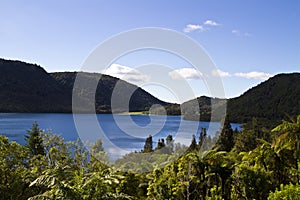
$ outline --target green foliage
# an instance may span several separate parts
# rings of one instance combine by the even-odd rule
[[[207,196],[206,195],[206,200],[224,200],[220,194],[221,188],[216,186],[216,184],[214,187],[210,189],[209,193],[211,194]]]
[[[230,152],[234,145],[234,141],[233,130],[231,126],[229,121],[229,117],[227,116],[226,116],[223,127],[220,133],[220,136],[217,143],[219,151],[225,151]]]
[[[26,161],[28,157],[26,149],[22,146],[14,142],[9,142],[7,138],[1,135],[0,136],[0,195],[1,199],[27,199],[31,193],[28,189],[28,185],[30,181],[30,172],[27,167],[27,163]]]
[[[192,138],[192,140],[190,146],[189,147],[189,151],[192,151],[197,150],[198,144],[197,146],[196,137],[193,133]]]
[[[66,164],[71,162],[71,152],[69,151],[67,143],[64,142],[64,140],[61,135],[53,134],[50,130],[48,133],[42,134],[43,144],[45,148],[46,156],[48,162],[50,166],[53,166],[59,164]]]
[[[126,172],[122,174],[124,178],[120,181],[120,183],[118,187],[118,192],[124,194],[126,194],[132,196],[137,196],[142,198],[146,198],[147,188],[148,184],[148,180],[146,176],[145,178],[145,175],[136,173],[128,172]]]
[[[260,145],[262,140],[270,142],[270,132],[264,128],[260,128],[258,125],[257,119],[253,118],[251,123],[244,124],[242,127],[242,131],[239,131],[235,130],[234,133],[234,144],[234,150],[239,153],[242,152],[246,152],[251,151]]]
[[[53,168],[45,170],[44,172],[29,185],[30,187],[35,186],[47,188],[46,191],[31,198],[28,199],[30,200],[43,198],[56,200],[54,199],[80,199],[80,195],[79,192],[72,182],[75,176],[75,172],[72,168],[67,165],[65,166],[58,165]]]
[[[254,167],[241,164],[236,169],[233,175],[232,198],[233,199],[266,199],[268,196],[269,191],[273,188],[271,180],[271,174],[259,168]]]
[[[243,130],[237,133],[235,139],[235,143],[234,147],[235,151],[239,153],[242,152],[247,152],[252,150],[256,148],[258,144],[257,137],[254,132],[255,131],[251,130],[243,129]]]
[[[110,163],[109,158],[102,145],[102,140],[100,139],[98,139],[95,143],[91,145],[90,150],[90,159],[89,166],[90,164],[89,170],[94,171],[98,171],[96,170],[101,169],[103,168]]]
[[[282,158],[284,157],[288,157],[287,163],[291,169],[290,172],[291,177],[294,181],[295,183],[299,183],[300,179],[300,167],[299,169],[300,163],[300,114],[297,118],[297,121],[293,122],[291,122],[283,121],[283,122],[271,131],[276,133],[276,132],[280,134],[278,138],[274,141],[272,145],[277,154]]]
[[[275,192],[271,192],[268,198],[268,200],[300,200],[300,186],[298,185],[288,184],[290,185],[282,185],[281,183],[279,191],[277,188]]]
[[[41,135],[42,132],[44,132],[40,129],[39,128],[37,123],[34,123],[31,129],[27,131],[28,135],[24,137],[27,143],[26,147],[27,146],[32,156],[37,155],[45,155],[45,150],[43,145],[43,141]]]

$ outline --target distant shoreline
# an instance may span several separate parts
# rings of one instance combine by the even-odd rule
[[[113,114],[126,115],[149,115],[149,112],[147,111],[139,111],[135,112],[127,112],[115,113]]]

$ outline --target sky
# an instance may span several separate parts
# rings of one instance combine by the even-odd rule
[[[109,38],[128,30],[147,27],[158,27],[173,30],[191,38],[202,46],[215,65],[217,69],[214,73],[222,80],[225,96],[229,98],[238,96],[250,88],[279,73],[299,72],[300,62],[299,56],[300,50],[300,0],[274,0],[270,1],[252,0],[228,0],[224,1],[214,0],[189,0],[185,1],[173,0],[125,0],[95,0],[79,1],[75,0],[32,1],[0,0],[0,58],[19,60],[40,65],[49,72],[60,71],[80,71],[85,61],[97,46]],[[167,75],[176,80],[178,76],[183,77],[193,90],[195,96],[207,95],[213,96],[206,84],[202,73],[194,69],[192,65],[176,55],[156,50],[141,50],[122,56],[103,72],[120,78],[127,73],[135,75],[124,77],[127,81],[139,85],[157,97],[165,101],[178,102],[194,98],[190,95],[179,99],[168,87],[157,84],[146,84],[147,76],[138,70],[140,66],[151,63],[161,64],[173,70]]]

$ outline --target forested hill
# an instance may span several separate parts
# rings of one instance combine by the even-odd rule
[[[34,64],[30,64],[19,61],[12,61],[0,59],[0,112],[50,112],[59,111],[64,112],[69,110],[68,104],[68,100],[65,96],[64,92],[56,80],[52,77],[42,68]]]
[[[78,72],[66,72],[48,73],[40,66],[19,61],[13,61],[0,59],[0,112],[54,112],[59,113],[68,112],[72,112],[72,94],[74,81]],[[268,127],[276,126],[282,119],[286,119],[297,116],[300,112],[300,73],[293,73],[289,74],[279,74],[262,83],[257,86],[252,88],[240,96],[228,100],[227,111],[231,122],[243,123],[251,121],[253,117],[257,118],[259,123],[265,124]],[[127,106],[123,100],[131,91],[135,91],[130,99],[129,106],[131,111],[148,111],[151,106],[158,103],[167,109],[168,114],[180,114],[182,108],[185,119],[207,121],[211,119],[211,100],[222,106],[226,100],[207,97],[202,97],[186,102],[181,105],[168,103],[161,101],[142,89],[136,86],[114,77],[93,73],[81,73],[85,80],[89,83],[98,84],[95,97],[95,106],[97,113],[111,113],[111,96],[117,82],[120,88],[117,92],[117,96],[120,100],[115,108],[119,112],[127,111]],[[200,112],[192,106],[194,101],[199,101]],[[85,94],[92,92],[86,89],[82,93],[82,98],[87,100]],[[153,109],[153,114],[161,114],[161,109]],[[101,76],[99,83],[94,81],[98,81],[99,76]],[[87,112],[83,109],[82,112]]]
[[[242,123],[250,120],[254,117],[257,118],[260,123],[266,123],[274,126],[280,123],[282,119],[287,119],[296,117],[300,112],[300,73],[292,73],[290,74],[279,74],[262,83],[257,86],[252,88],[240,96],[236,98],[230,99],[228,102],[228,112],[230,116],[231,121]]]
[[[19,61],[15,61],[0,59],[0,112],[55,112],[59,113],[68,112],[72,112],[72,91],[77,72],[68,72],[48,73],[40,66]],[[117,96],[122,100],[129,91],[135,91],[130,99],[130,111],[142,111],[147,110],[154,104],[168,105],[168,103],[161,101],[142,89],[136,86],[116,78],[110,76],[93,73],[82,73],[82,75],[86,81],[90,82],[97,81],[97,77],[101,76],[95,97],[96,103],[96,111],[99,113],[107,113],[111,112],[111,104],[110,99],[113,89],[117,82],[120,87]],[[126,110],[127,105],[117,105],[116,109],[121,112]],[[91,91],[83,91],[83,95],[85,93]]]
[[[292,73],[290,74],[279,74],[269,79],[250,89],[240,96],[238,97],[227,100],[227,113],[231,122],[242,123],[251,122],[253,118],[256,118],[259,125],[270,128],[280,124],[282,119],[288,120],[293,119],[300,113],[300,73]],[[212,101],[217,104],[216,112],[218,112],[218,105],[220,106],[224,105],[225,101],[224,99],[211,98],[207,97],[200,97],[184,103],[183,104],[186,108],[193,101],[198,101],[200,109],[200,119],[206,121],[211,119],[211,102]],[[185,119],[194,120],[199,120],[199,114],[194,112],[196,109],[188,108],[184,114]],[[212,119],[213,120],[221,120],[219,119]]]

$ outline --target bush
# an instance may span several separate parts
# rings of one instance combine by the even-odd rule
[[[271,192],[269,195],[268,200],[300,200],[300,185],[296,184],[298,185],[288,184],[290,185],[282,185],[280,186],[280,190],[277,189],[275,192]]]

